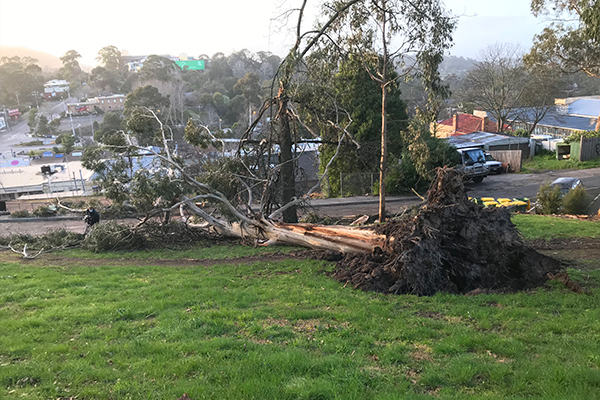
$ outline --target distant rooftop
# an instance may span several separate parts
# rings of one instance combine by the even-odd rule
[[[591,118],[597,118],[600,114],[600,99],[580,99],[575,101],[568,106],[568,114],[574,116],[583,116]]]
[[[582,131],[595,130],[596,120],[597,117],[588,117],[562,114],[557,106],[549,109],[545,115],[537,125],[560,128],[578,131]],[[516,121],[526,122],[534,120],[536,110],[531,108],[523,108],[519,110],[521,115]]]

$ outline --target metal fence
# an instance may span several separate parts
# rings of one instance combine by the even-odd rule
[[[373,194],[373,186],[378,180],[378,174],[374,173],[340,173],[340,191],[341,197],[346,197],[370,195]]]

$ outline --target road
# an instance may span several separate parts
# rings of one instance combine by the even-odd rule
[[[31,150],[47,149],[51,149],[56,145],[22,146],[17,146],[18,144],[37,140],[29,135],[30,128],[27,124],[26,116],[23,116],[19,122],[14,125],[10,124],[10,128],[6,131],[0,133],[0,159],[3,156],[7,158],[13,157],[13,152],[16,153],[23,151],[25,154]],[[65,110],[65,104],[62,102],[44,102],[40,108],[39,113],[47,116],[49,120],[58,117],[60,113]],[[73,127],[77,135],[79,135],[78,131],[79,127],[89,126],[95,121],[102,123],[103,115],[95,115],[89,116],[73,117]],[[65,118],[61,120],[61,124],[58,131],[67,131],[72,130],[70,118]],[[74,97],[66,101],[78,101]]]
[[[550,182],[561,176],[571,176],[580,178],[592,198],[600,194],[600,168],[584,170],[554,171],[536,174],[507,174],[490,176],[480,184],[470,183],[465,184],[470,197],[524,197],[535,198],[538,187],[546,181]],[[378,198],[371,196],[337,199],[325,199],[313,200],[307,211],[315,211],[321,216],[341,217],[348,216],[373,215],[378,213]],[[0,223],[0,232],[13,233],[27,233],[38,234],[50,229],[64,228],[82,233],[85,227],[81,220],[41,220],[33,222],[11,222],[5,217],[1,217],[4,222]],[[393,215],[401,212],[407,207],[419,203],[420,199],[415,196],[389,196],[386,205],[388,213]],[[593,211],[597,211],[600,204],[600,199],[595,204]]]

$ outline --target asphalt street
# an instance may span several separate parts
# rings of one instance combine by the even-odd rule
[[[0,133],[0,158],[4,157],[7,158],[12,157],[14,153],[22,152],[26,153],[32,150],[47,149],[51,149],[56,145],[18,146],[18,144],[38,140],[29,134],[30,130],[27,124],[27,114],[16,123],[9,122],[9,129]],[[101,124],[103,117],[101,114],[94,116],[87,116],[73,117],[72,121],[68,118],[62,118],[60,128],[57,130],[62,131],[74,130],[78,136],[80,132],[80,128],[91,126],[95,120]],[[58,116],[66,107],[64,102],[44,102],[40,108],[40,113],[46,115],[50,121]],[[68,99],[67,102],[73,100],[77,99]]]

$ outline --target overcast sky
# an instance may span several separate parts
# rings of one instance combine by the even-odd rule
[[[178,55],[182,53],[192,56],[222,52],[226,54],[246,48],[254,52],[264,50],[283,55],[293,38],[278,28],[281,24],[272,20],[284,10],[298,5],[299,0],[174,0],[155,2],[144,0],[105,0],[97,2],[66,0],[0,0],[0,45],[22,46],[60,56],[72,48],[82,55],[81,63],[93,66],[99,49],[108,45],[114,45],[132,55],[151,54],[165,54]],[[487,45],[499,42],[519,43],[524,50],[531,46],[533,35],[543,30],[543,25],[530,14],[529,0],[445,0],[446,7],[455,15],[461,15],[450,54],[475,58],[480,50]],[[316,5],[310,12],[316,15],[319,9]]]

